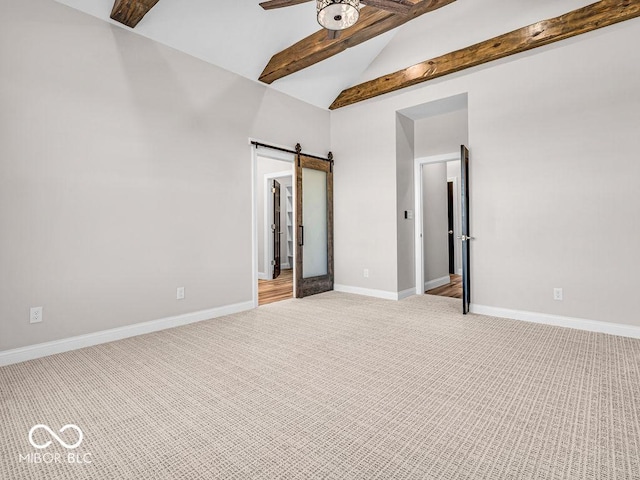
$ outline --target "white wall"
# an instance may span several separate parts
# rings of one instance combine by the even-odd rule
[[[449,276],[448,235],[448,209],[447,174],[447,163],[423,164],[422,171],[423,203],[423,244],[424,276],[425,284]],[[432,286],[428,288],[436,288]]]
[[[165,317],[252,300],[252,186],[250,137],[282,145],[302,144],[305,151],[324,153],[329,150],[329,114],[261,85],[49,0],[5,0],[0,3],[0,277],[0,351]],[[29,325],[30,306],[44,306],[44,323]],[[186,300],[175,301],[178,286],[186,287]]]
[[[397,208],[402,208],[397,203],[395,183],[396,173],[396,115],[394,111],[387,115],[375,115],[364,120],[356,109],[346,109],[332,112],[332,150],[334,154],[334,243],[335,283],[392,292],[396,292],[398,287],[397,276]],[[363,268],[369,268],[369,278],[363,278]],[[412,206],[406,205],[404,210],[413,210]]]
[[[640,255],[633,240],[640,235],[640,212],[636,184],[640,174],[635,145],[640,123],[640,90],[636,87],[640,72],[640,49],[635,48],[640,31],[640,19],[635,19],[562,42],[332,112],[332,149],[339,160],[336,164],[336,283],[393,291],[398,270],[396,247],[397,212],[412,207],[395,204],[397,190],[412,189],[412,183],[396,181],[396,145],[395,112],[423,103],[468,92],[469,144],[471,151],[471,234],[477,238],[471,245],[472,302],[476,304],[604,321],[640,325],[633,293],[633,265],[640,263]],[[362,265],[377,262],[369,280],[357,275]],[[564,302],[553,301],[552,288],[564,287]]]
[[[415,224],[413,219],[405,218],[404,212],[412,209],[414,195],[412,189],[397,189],[396,207],[397,225],[397,291],[402,292],[411,289],[415,289],[415,280],[411,267],[415,262],[415,255],[413,247],[413,239]],[[401,183],[411,182],[413,177],[413,164],[415,156],[415,128],[413,120],[401,114],[397,114],[396,127],[396,180]]]
[[[469,140],[468,129],[468,108],[462,108],[454,111],[435,115],[431,115],[425,118],[416,119],[414,123],[415,127],[415,154],[416,158],[459,152],[461,144],[467,145]]]

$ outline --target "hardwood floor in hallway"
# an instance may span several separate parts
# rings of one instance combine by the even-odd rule
[[[289,269],[285,270],[282,270],[280,276],[274,280],[258,280],[258,300],[259,305],[267,304],[294,297],[293,296],[293,269]]]
[[[449,297],[462,299],[462,275],[451,274],[450,277],[451,280],[450,283],[425,292],[426,294]]]

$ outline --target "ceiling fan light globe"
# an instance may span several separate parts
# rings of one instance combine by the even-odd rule
[[[318,22],[323,28],[336,31],[343,30],[352,26],[356,23],[359,17],[359,0],[317,0],[317,18]]]

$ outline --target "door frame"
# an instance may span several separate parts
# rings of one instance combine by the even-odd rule
[[[291,170],[287,170],[265,174],[264,179],[264,206],[264,235],[263,240],[264,262],[262,266],[263,270],[263,277],[258,271],[258,279],[271,280],[273,277],[273,266],[270,261],[273,256],[273,236],[270,227],[270,223],[265,220],[270,217],[273,210],[273,196],[271,190],[271,184],[272,180],[284,177],[290,177],[293,186],[293,174]],[[293,210],[295,214],[295,204]]]
[[[424,295],[424,254],[423,233],[423,200],[422,169],[423,165],[430,164],[461,160],[461,154],[459,151],[450,153],[416,158],[414,161],[414,190],[415,194],[414,199],[414,217],[415,279],[416,283],[414,292],[418,295]],[[457,208],[458,203],[456,197],[456,192],[454,192],[454,208]],[[454,189],[457,190],[457,185],[454,181]],[[454,216],[454,228],[455,226],[455,214]]]
[[[257,224],[258,200],[257,196],[258,188],[258,157],[287,162],[291,162],[291,170],[290,172],[293,176],[295,161],[295,154],[278,150],[266,148],[257,149],[251,142],[256,140],[249,137],[249,147],[251,151],[251,176],[252,186],[251,190],[252,206],[251,224],[252,238],[252,299],[254,308],[258,308],[258,229]],[[294,246],[296,241],[296,233],[294,228],[293,236]],[[293,192],[295,196],[295,183],[293,183]],[[295,256],[294,258],[294,274],[295,276]],[[294,297],[295,295],[295,281],[294,283]],[[295,203],[293,206],[295,216]],[[281,148],[287,148],[285,145]]]

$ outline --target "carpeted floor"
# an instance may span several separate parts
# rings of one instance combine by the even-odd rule
[[[396,302],[332,292],[301,300],[288,300],[240,314],[41,359],[0,369],[0,479],[7,479],[433,479],[640,479],[640,340],[459,313],[459,300],[424,295]],[[65,424],[76,424],[85,433],[81,446],[69,451],[41,427],[33,433],[37,445],[53,440],[49,447],[37,450],[28,441],[29,430],[36,424],[47,424],[55,433]],[[61,454],[61,462],[32,463],[24,459],[34,452]],[[72,428],[57,435],[69,445],[79,438]],[[92,463],[68,463],[68,453]]]

